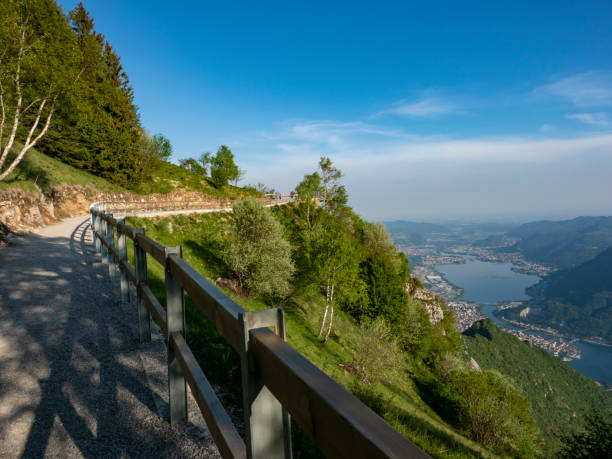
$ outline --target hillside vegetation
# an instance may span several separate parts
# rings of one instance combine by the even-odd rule
[[[287,312],[289,342],[324,371],[354,393],[405,435],[435,457],[540,456],[542,449],[541,434],[532,415],[529,401],[509,378],[495,371],[475,371],[460,354],[460,337],[454,326],[454,314],[440,301],[441,320],[430,315],[424,304],[407,294],[405,287],[410,281],[409,267],[405,256],[396,250],[384,225],[362,221],[346,204],[346,193],[339,181],[341,174],[327,158],[322,158],[317,172],[306,176],[296,188],[300,201],[270,210],[253,201],[239,206],[230,214],[179,216],[149,219],[129,218],[130,224],[146,228],[146,234],[164,245],[182,245],[185,260],[214,282],[246,309],[262,309],[281,304]],[[223,401],[232,413],[240,409],[239,369],[236,355],[188,301],[187,337],[207,374],[227,395]],[[149,278],[157,295],[163,297],[163,268],[151,262]],[[317,456],[299,432],[294,439],[303,458]]]
[[[125,193],[126,189],[94,175],[77,169],[56,159],[50,157],[33,148],[28,151],[19,165],[5,180],[0,182],[0,192],[12,190],[20,190],[34,194],[49,191],[54,188],[60,188],[66,186],[77,185],[90,190],[91,192],[108,193]]]
[[[559,435],[578,430],[583,426],[587,415],[596,409],[609,420],[612,420],[612,394],[606,392],[594,382],[544,350],[527,342],[523,342],[502,330],[489,319],[483,319],[464,332],[461,338],[462,350],[467,358],[474,358],[481,368],[495,370],[512,379],[530,401],[534,416],[545,438],[549,455],[560,448]]]
[[[476,370],[462,354],[454,315],[441,300],[427,306],[407,293],[411,280],[408,259],[396,249],[383,224],[363,221],[347,204],[349,198],[340,180],[342,175],[329,158],[322,157],[315,172],[307,175],[296,187],[298,201],[269,210],[253,199],[236,205],[232,214],[211,214],[148,219],[132,217],[129,222],[163,245],[183,245],[185,259],[247,309],[254,310],[282,305],[287,312],[288,340],[295,348],[434,457],[539,457],[545,452],[539,425],[533,415],[532,401],[511,374],[493,366]],[[3,46],[1,81],[4,108],[13,116],[3,117],[0,143],[0,223],[9,219],[36,226],[85,210],[92,198],[104,194],[200,193],[239,199],[261,195],[261,189],[231,187],[244,175],[228,146],[221,145],[215,153],[182,160],[181,167],[171,164],[172,146],[162,134],[151,135],[142,127],[131,84],[116,50],[95,27],[94,21],[81,2],[66,15],[55,0],[34,0],[26,2],[0,2],[0,42]],[[233,419],[240,419],[240,374],[238,357],[187,298],[187,339]],[[150,261],[149,282],[157,297],[164,299],[164,267]],[[297,428],[294,437],[296,458],[320,455]],[[406,230],[421,237],[431,226],[414,224]],[[590,232],[607,238],[606,228]],[[595,242],[587,237],[576,249]]]
[[[520,309],[510,309],[502,312],[505,317],[553,327],[561,331],[575,336],[588,337],[600,337],[612,343],[612,277],[610,273],[612,269],[612,246],[594,258],[577,267],[552,273],[534,286],[529,288],[528,293],[535,298],[529,302],[530,312],[526,317],[520,317]]]
[[[612,217],[579,217],[571,220],[530,222],[521,226],[507,233],[509,237],[519,237],[519,241],[505,249],[512,252],[519,251],[527,260],[563,269],[574,267],[592,259],[612,245]]]
[[[360,360],[360,353],[370,354],[366,359],[369,368],[382,354],[389,344],[384,341],[372,349],[368,349],[361,327],[344,311],[336,311],[334,331],[325,343],[317,338],[319,327],[322,298],[317,294],[303,294],[295,293],[281,303],[286,312],[288,342],[311,361],[346,388],[351,390],[401,432],[435,457],[490,457],[491,453],[484,447],[468,439],[443,420],[421,397],[421,390],[410,375],[421,371],[416,363],[401,353],[388,355],[369,376],[374,381],[370,384],[364,383],[355,368]],[[233,288],[225,288],[222,279],[231,278],[231,273],[223,259],[223,251],[227,241],[226,229],[231,217],[227,214],[202,214],[149,219],[130,217],[127,223],[139,227],[144,227],[148,236],[165,245],[182,245],[184,258],[196,269],[219,286],[231,297],[247,310],[257,310],[272,307],[278,303],[260,298],[246,298],[237,294]],[[238,357],[235,353],[187,298],[187,339],[208,378],[226,394],[222,399],[227,410],[235,413],[240,411],[240,374]],[[149,280],[157,296],[164,298],[163,267],[153,262],[149,262]],[[294,440],[294,457],[318,457],[312,446],[299,435]],[[373,336],[369,341],[377,341],[379,337]]]

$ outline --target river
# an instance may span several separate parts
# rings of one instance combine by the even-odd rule
[[[453,264],[437,265],[436,270],[443,274],[447,281],[464,289],[463,300],[481,304],[482,312],[501,326],[507,326],[495,314],[496,305],[501,301],[516,301],[529,299],[525,292],[526,288],[538,282],[539,276],[518,273],[511,270],[513,265],[509,263],[486,262],[477,260],[470,260],[464,264]],[[569,365],[593,380],[612,383],[612,347],[579,341],[574,344],[581,352],[581,358],[570,361]]]

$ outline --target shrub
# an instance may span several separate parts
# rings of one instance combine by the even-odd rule
[[[357,375],[363,383],[369,384],[374,380],[379,379],[382,374],[388,374],[398,367],[397,363],[399,351],[396,341],[393,337],[390,328],[382,318],[378,318],[370,323],[361,323],[353,350],[353,360],[351,368]],[[346,365],[344,369],[348,369]]]
[[[294,270],[289,243],[284,239],[282,227],[267,208],[257,201],[253,200],[247,200],[235,203],[226,246],[223,252],[223,257],[228,266],[236,276],[242,286],[251,296],[272,295],[286,295],[289,291],[289,282]]]
[[[448,420],[454,423],[462,430],[476,441],[492,448],[499,453],[505,453],[515,457],[535,457],[541,455],[542,440],[540,432],[533,419],[527,398],[506,378],[496,371],[492,370],[476,371],[468,369],[460,369],[452,372],[445,378],[439,377],[435,390],[439,396],[438,403],[443,406],[438,406]]]

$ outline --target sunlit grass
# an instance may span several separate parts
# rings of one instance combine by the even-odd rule
[[[0,190],[17,189],[32,193],[63,185],[78,185],[92,190],[92,197],[94,190],[100,192],[119,193],[126,192],[123,188],[91,174],[77,169],[45,155],[32,148],[26,154],[15,170],[4,180],[0,184]],[[9,157],[7,164],[13,158]]]
[[[288,342],[312,362],[340,384],[354,393],[401,432],[434,457],[488,457],[493,456],[487,449],[459,434],[441,419],[421,398],[412,378],[415,363],[405,353],[399,353],[393,370],[380,375],[372,385],[366,385],[338,365],[353,360],[353,349],[361,331],[352,318],[341,312],[336,313],[335,331],[325,344],[316,339],[317,324],[320,319],[320,298],[294,295],[282,304],[286,312]],[[182,245],[184,260],[211,281],[229,275],[221,256],[228,214],[201,214],[148,219],[132,217],[128,218],[128,225],[145,228],[147,236],[166,246]],[[209,323],[187,297],[186,305],[187,327],[187,340],[207,376],[223,393],[222,401],[229,412],[240,410],[240,380],[238,356]],[[148,271],[150,287],[163,304],[164,293],[163,268],[149,256]],[[258,310],[276,306],[257,299],[244,299],[224,291],[246,310]],[[133,265],[133,249],[130,243],[129,255]]]

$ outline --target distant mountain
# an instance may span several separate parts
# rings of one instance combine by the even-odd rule
[[[449,228],[443,225],[421,222],[415,222],[399,220],[398,221],[384,222],[385,225],[390,233],[415,233],[424,235],[431,233],[449,233]]]
[[[612,395],[556,357],[538,347],[522,341],[500,329],[488,318],[475,323],[461,335],[462,351],[469,357],[473,357],[482,369],[493,369],[512,379],[530,400],[534,416],[546,440],[551,453],[559,447],[557,434],[567,432],[582,425],[586,414],[596,408],[608,419],[612,418]]]
[[[579,265],[593,258],[612,245],[612,217],[579,217],[571,220],[559,221],[541,221],[524,224],[508,232],[506,236],[519,238],[519,242],[502,250],[512,252],[519,251],[527,260],[560,268],[571,268]]]
[[[436,224],[420,222],[400,221],[393,221],[391,222],[384,222],[395,243],[399,245],[422,245],[427,243],[429,235],[434,234],[445,234],[449,232],[449,229],[445,226]]]
[[[508,236],[523,238],[539,234],[545,234],[561,232],[570,232],[583,231],[595,225],[612,221],[612,217],[583,217],[574,218],[570,220],[552,221],[547,220],[530,222],[521,225],[508,232]]]
[[[526,292],[535,298],[529,304],[530,312],[523,320],[538,324],[549,325],[564,332],[583,337],[596,336],[603,338],[612,343],[612,246],[594,258],[574,268],[555,272],[545,278]],[[506,310],[503,315],[509,318],[519,319],[520,310]]]

